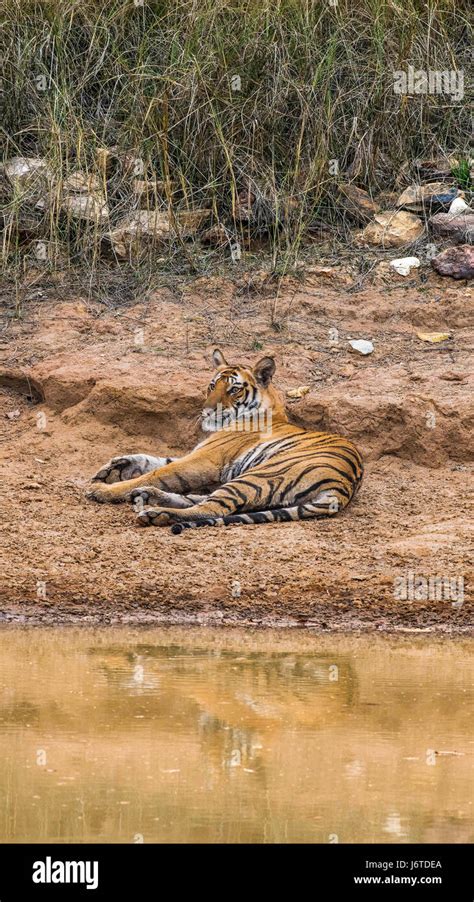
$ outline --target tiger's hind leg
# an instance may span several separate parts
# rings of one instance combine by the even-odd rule
[[[269,523],[298,521],[308,519],[318,519],[332,517],[348,504],[350,499],[345,498],[341,500],[336,493],[326,492],[305,503],[284,508],[276,508],[258,511],[251,511],[228,515],[218,518],[184,520],[177,513],[176,520],[171,526],[171,532],[176,535],[181,533],[184,529],[205,526],[262,524]],[[143,525],[149,525],[149,520]]]
[[[222,505],[221,510],[216,509],[216,502],[223,501],[222,492],[230,486],[224,486],[209,496],[206,502],[194,505],[185,511],[177,511],[167,508],[147,508],[138,513],[139,524],[146,526],[154,525],[159,526],[172,525],[172,533],[179,534],[183,529],[204,526],[214,526],[240,524],[257,524],[294,521],[317,518],[324,518],[334,516],[348,504],[350,500],[342,490],[333,490],[321,492],[312,499],[308,499],[300,504],[277,508],[266,508],[256,509],[248,503],[240,505],[240,511],[232,513],[225,512]]]
[[[198,525],[210,525],[217,520],[221,521],[224,516],[233,514],[239,511],[260,511],[269,506],[273,493],[273,489],[266,478],[256,479],[255,485],[251,485],[245,478],[238,478],[221,486],[201,501],[178,512],[174,510],[174,505],[161,505],[156,508],[145,508],[139,512],[138,518],[141,525],[166,525],[174,520],[194,522]],[[250,493],[244,494],[249,488],[254,490]]]
[[[167,507],[175,509],[186,509],[206,502],[209,496],[205,495],[188,494],[186,495],[164,491],[152,486],[144,486],[130,492],[128,498],[137,512],[142,511],[146,505],[156,504],[162,507]]]
[[[198,521],[205,525],[210,525],[213,520],[220,519],[225,515],[232,514],[239,510],[258,510],[260,505],[264,506],[269,503],[270,491],[267,480],[259,480],[254,493],[256,497],[252,500],[244,494],[245,488],[250,485],[243,479],[235,479],[222,485],[201,502],[192,505],[185,510],[175,511],[172,505],[161,505],[156,508],[146,508],[138,514],[139,523],[143,526],[164,526],[176,518],[185,521]]]
[[[141,476],[158,468],[166,465],[177,458],[167,457],[156,457],[146,454],[133,454],[114,457],[98,470],[96,474],[92,477],[91,482],[103,482],[109,484],[127,480]]]

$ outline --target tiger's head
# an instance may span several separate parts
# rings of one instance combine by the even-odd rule
[[[265,431],[271,430],[272,420],[286,418],[280,396],[271,383],[275,368],[275,360],[270,357],[263,357],[252,368],[238,364],[228,364],[220,349],[215,349],[212,356],[212,361],[217,370],[208,387],[205,405],[201,415],[201,427],[206,432],[213,432],[223,429],[234,429]]]

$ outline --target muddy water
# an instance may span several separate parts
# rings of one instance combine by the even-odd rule
[[[474,840],[473,781],[474,745],[473,714],[474,643],[468,640],[433,640],[425,635],[400,639],[312,636],[291,632],[210,631],[195,629],[7,629],[0,630],[0,841],[177,842],[197,841],[324,842],[384,841],[388,843]]]

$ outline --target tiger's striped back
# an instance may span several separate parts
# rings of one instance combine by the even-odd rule
[[[191,522],[176,523],[171,530],[176,534],[186,527],[281,522],[332,516],[347,506],[357,490],[363,475],[363,467],[360,455],[352,442],[338,435],[308,431],[286,423],[277,426],[270,437],[256,443],[228,465],[224,471],[222,496],[219,500],[223,514],[198,518]]]

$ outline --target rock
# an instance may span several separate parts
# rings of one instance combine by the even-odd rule
[[[288,390],[286,393],[287,398],[295,400],[302,398],[310,392],[310,386],[306,385],[302,385],[296,388]]]
[[[117,147],[115,146],[113,147],[96,147],[95,156],[99,169],[107,170],[109,166],[112,159],[117,156]]]
[[[372,245],[386,247],[399,247],[411,244],[419,239],[424,234],[424,225],[418,217],[411,213],[403,211],[386,211],[375,215],[373,222],[369,223],[366,227],[355,239],[358,245]]]
[[[156,210],[141,210],[118,223],[115,229],[110,232],[109,238],[117,256],[124,258],[139,252],[151,244],[165,242],[175,236],[175,230],[169,216],[168,212]],[[196,210],[194,211],[182,211],[175,214],[176,224],[182,238],[193,237],[197,230],[210,215],[210,210]]]
[[[118,155],[122,168],[125,175],[143,178],[145,173],[145,164],[142,158],[129,152],[125,152]]]
[[[429,219],[429,225],[434,233],[440,235],[448,237],[460,243],[472,242],[474,239],[474,212],[460,213],[462,214],[438,213]]]
[[[40,158],[36,158],[15,157],[6,161],[3,167],[3,172],[15,193],[25,196],[26,199],[31,199],[39,196],[49,189],[53,178],[50,168],[44,159]]]
[[[455,215],[466,212],[473,212],[462,196],[458,196],[451,204],[448,211],[450,215]]]
[[[466,244],[446,249],[431,260],[431,264],[438,273],[444,276],[450,276],[455,279],[470,279],[474,277],[474,246]]]
[[[73,219],[85,221],[99,224],[107,221],[109,214],[108,207],[102,194],[73,194],[64,196],[61,202],[61,208],[67,215]]]
[[[171,229],[168,214],[162,211],[150,211],[144,210],[120,221],[114,229],[110,232],[109,239],[117,256],[123,258],[136,254],[143,246],[167,240],[170,236]]]
[[[362,339],[356,340],[349,339],[349,343],[351,347],[359,353],[365,356],[371,354],[374,350],[374,346],[371,341]]]
[[[68,217],[77,220],[97,224],[105,223],[110,215],[100,181],[96,176],[82,171],[76,171],[67,176],[63,183],[60,204],[61,209]]]
[[[37,158],[14,157],[7,161],[0,170],[0,196],[4,226],[25,237],[41,237],[47,233],[48,225],[45,220],[44,214],[50,203],[53,174],[45,160]]]
[[[97,164],[100,171],[105,173],[106,177],[109,177],[112,171],[114,162],[118,160],[117,153],[117,145],[110,148],[104,147],[97,147],[95,153]]]
[[[380,212],[380,205],[374,201],[367,192],[359,188],[353,184],[342,184],[338,188],[345,199],[346,203],[342,202],[350,215],[363,222],[368,222],[374,214]]]
[[[446,157],[441,157],[431,160],[423,160],[415,162],[415,167],[419,175],[420,180],[443,180],[452,179],[452,169],[458,165],[458,160],[451,156]]]
[[[426,185],[412,185],[403,192],[398,199],[397,206],[402,207],[412,212],[417,212],[422,213],[426,210],[437,209],[448,209],[453,200],[457,197],[458,190],[455,186],[448,188],[445,182],[436,182]]]
[[[390,262],[390,267],[394,269],[398,273],[401,275],[408,275],[412,268],[418,268],[420,265],[420,261],[418,257],[406,257],[404,258],[395,259]]]
[[[63,192],[69,194],[82,194],[97,193],[102,191],[102,187],[98,178],[94,175],[81,171],[76,171],[67,176],[63,183]]]

